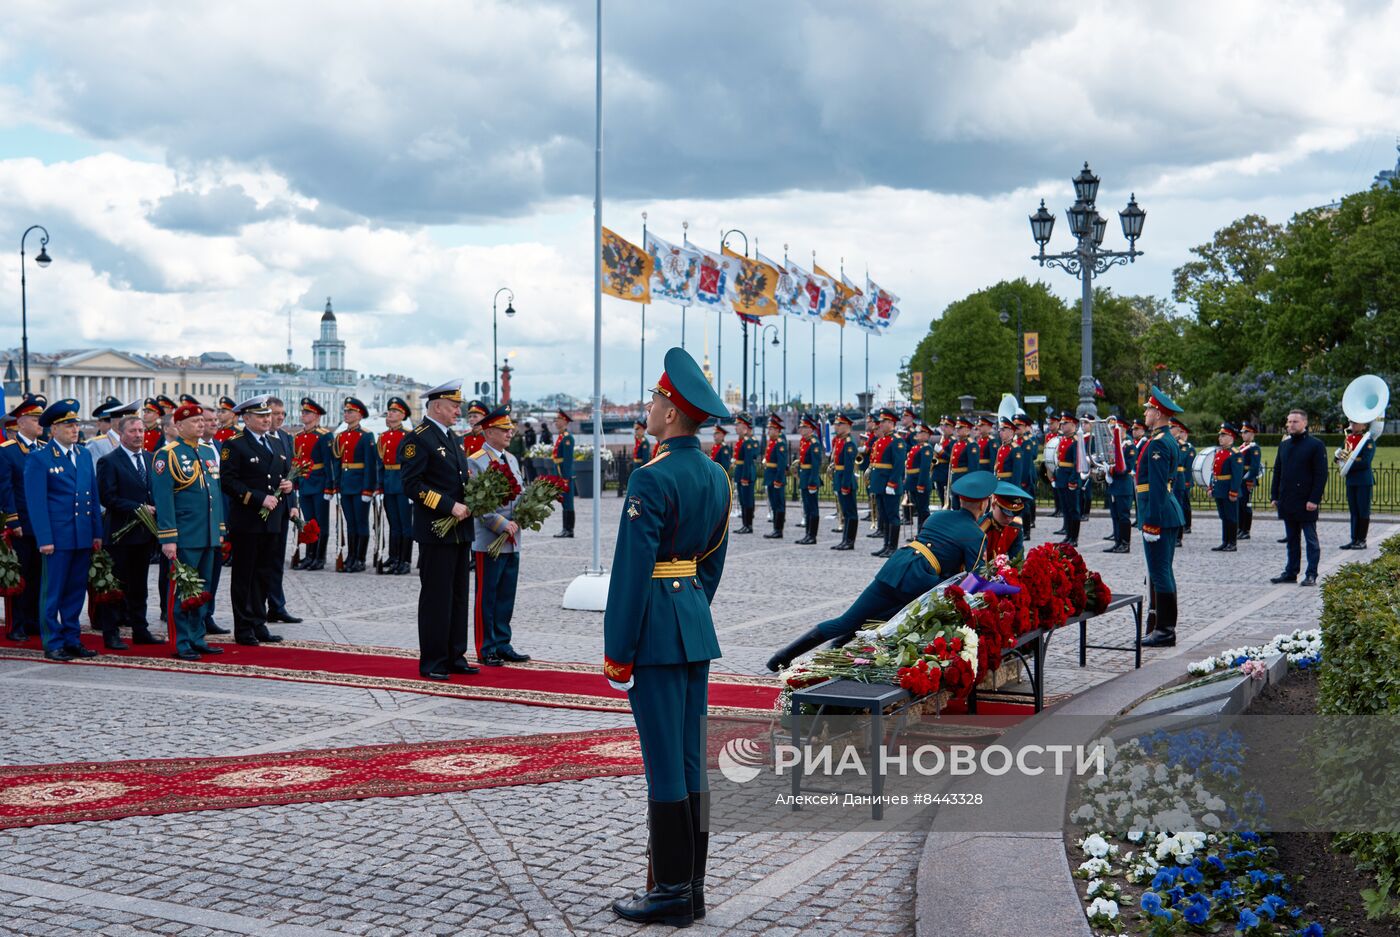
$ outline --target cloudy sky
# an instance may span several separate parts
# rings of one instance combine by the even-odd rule
[[[54,264],[29,273],[31,348],[44,351],[98,344],[178,354],[221,348],[256,361],[284,361],[290,313],[295,358],[305,364],[325,297],[333,296],[352,368],[406,372],[424,381],[489,379],[492,293],[511,286],[519,315],[500,324],[500,348],[517,366],[517,395],[591,391],[594,4],[577,0],[175,3],[50,0],[11,6],[0,25],[0,233],[46,225]],[[1078,294],[1068,275],[1036,268],[1026,218],[1042,198],[1061,215],[1052,247],[1066,249],[1070,178],[1086,158],[1103,178],[1099,209],[1116,213],[1133,191],[1148,213],[1141,260],[1104,280],[1117,291],[1168,294],[1171,270],[1218,227],[1251,210],[1276,219],[1358,189],[1396,161],[1400,89],[1400,4],[1377,2],[1007,2],[714,0],[698,6],[605,0],[605,225],[640,240],[643,211],[659,236],[716,247],[721,228],[740,228],[764,251],[872,277],[903,298],[903,317],[889,335],[871,342],[870,383],[888,389],[898,364],[948,302],[1001,278],[1042,276],[1065,297]],[[640,306],[604,299],[604,392],[618,398],[638,394]],[[724,384],[739,383],[739,328],[689,314],[686,345],[709,352]],[[811,395],[813,340],[809,324],[791,324],[787,336],[789,388]],[[681,310],[663,305],[647,310],[648,382],[664,348],[681,341]],[[816,333],[816,396],[834,400],[838,389],[838,329],[824,324]],[[19,258],[13,247],[0,255],[6,346],[19,345]],[[863,340],[854,329],[845,338],[844,396],[864,385]],[[781,348],[769,348],[768,388],[781,384]],[[1115,220],[1107,244],[1124,246]]]

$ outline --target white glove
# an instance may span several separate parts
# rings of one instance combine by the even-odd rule
[[[329,502],[333,499],[334,495],[330,493],[323,493],[323,499]]]
[[[1148,543],[1154,543],[1160,540],[1161,536],[1160,534],[1152,534],[1144,532],[1142,535],[1144,541]]]
[[[895,485],[887,485],[885,492],[888,495],[893,495],[897,493]]]
[[[366,503],[370,503],[373,499],[373,495],[366,495],[362,494],[361,497],[362,502]]]
[[[623,692],[628,692],[634,686],[634,677],[630,677],[625,684],[609,679],[608,680],[609,685],[616,690]]]

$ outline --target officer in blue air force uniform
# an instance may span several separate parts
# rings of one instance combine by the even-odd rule
[[[709,802],[705,731],[709,662],[721,656],[709,607],[724,569],[731,495],[725,472],[705,455],[695,434],[708,417],[727,413],[722,401],[687,352],[672,347],[648,409],[648,433],[659,441],[652,461],[632,474],[619,526],[604,621],[605,676],[614,687],[627,691],[638,730],[648,788],[649,841],[654,887],[632,899],[614,902],[614,911],[627,920],[685,926],[704,914],[703,883],[708,844]]]
[[[952,492],[959,497],[959,508],[934,512],[920,529],[917,539],[906,544],[884,563],[873,580],[842,615],[819,624],[773,655],[767,662],[768,669],[776,672],[790,665],[793,660],[825,641],[835,645],[845,642],[870,621],[885,622],[907,604],[944,580],[960,572],[976,569],[983,552],[984,532],[978,523],[999,483],[991,472],[975,471],[957,477],[952,483]]]
[[[1137,521],[1142,533],[1149,583],[1149,636],[1142,641],[1145,647],[1174,647],[1178,607],[1173,565],[1177,529],[1181,528],[1184,521],[1180,505],[1172,489],[1180,456],[1178,442],[1168,430],[1168,419],[1182,411],[1160,388],[1152,387],[1144,407],[1144,421],[1148,427],[1147,443],[1140,448],[1135,469]]]
[[[8,414],[14,425],[7,432],[8,437],[0,446],[0,508],[4,513],[5,526],[12,538],[12,546],[21,565],[21,573],[26,587],[13,601],[13,620],[9,622],[8,639],[23,642],[30,636],[40,634],[40,587],[42,568],[26,496],[24,469],[28,455],[42,447],[39,418],[48,403],[42,396],[26,393]]]
[[[33,450],[24,463],[24,489],[33,535],[42,558],[40,626],[45,658],[59,662],[96,656],[96,652],[83,647],[80,640],[80,617],[86,593],[89,568],[93,551],[101,548],[102,531],[95,470],[91,459],[78,448],[78,400],[64,399],[49,405],[38,419],[41,426],[49,428],[52,437],[46,446]]]

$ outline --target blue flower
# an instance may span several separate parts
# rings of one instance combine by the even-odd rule
[[[1203,905],[1192,903],[1187,906],[1184,911],[1185,922],[1195,925],[1200,925],[1205,923],[1209,916],[1209,905]]]
[[[1254,909],[1254,914],[1262,918],[1266,916],[1273,921],[1276,917],[1275,909],[1267,903],[1263,903]]]
[[[1176,869],[1172,867],[1163,867],[1158,870],[1151,883],[1152,890],[1164,890],[1174,885],[1178,873]]]
[[[1239,833],[1240,839],[1250,842],[1260,842],[1260,837],[1256,832],[1248,831]]]
[[[1251,869],[1247,873],[1251,884],[1260,885],[1267,884],[1270,877],[1264,871],[1257,869]]]
[[[1204,882],[1204,875],[1194,864],[1182,871],[1181,878],[1186,884],[1195,886],[1200,885]]]
[[[1324,937],[1324,930],[1320,924],[1316,922],[1312,922],[1302,929],[1296,932],[1297,937]]]
[[[1171,888],[1167,893],[1169,906],[1174,907],[1185,899],[1185,892],[1183,887],[1178,885]]]
[[[1213,897],[1217,900],[1224,901],[1237,896],[1241,894],[1240,890],[1236,887],[1232,881],[1225,881],[1213,892]]]
[[[1145,911],[1157,917],[1164,918],[1168,920],[1172,920],[1172,913],[1168,910],[1164,909],[1159,896],[1154,892],[1150,891],[1143,894],[1140,903],[1140,907]]]
[[[1218,855],[1213,854],[1207,857],[1207,863],[1222,873],[1226,871],[1225,863],[1222,860]]]
[[[1248,909],[1241,909],[1240,916],[1236,928],[1237,931],[1246,931],[1259,925],[1260,919],[1252,912]]]

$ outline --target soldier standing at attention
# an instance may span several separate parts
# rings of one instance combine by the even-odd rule
[[[343,415],[347,428],[336,435],[332,447],[334,476],[331,491],[339,493],[347,540],[347,555],[344,572],[351,573],[364,571],[370,536],[369,510],[374,493],[379,486],[374,433],[360,429],[361,421],[368,416],[368,408],[356,397],[346,397]]]
[[[655,884],[633,898],[613,902],[614,913],[630,921],[685,926],[705,914],[703,889],[709,837],[709,793],[706,766],[707,687],[710,662],[721,655],[709,607],[723,572],[730,507],[728,479],[703,453],[695,434],[708,417],[725,415],[724,405],[692,358],[680,348],[671,348],[648,410],[648,433],[658,440],[657,455],[633,476],[620,522],[604,620],[604,672],[611,685],[628,693],[642,751],[647,784],[650,865]]]
[[[320,533],[316,543],[308,545],[306,555],[298,568],[309,571],[324,569],[326,550],[330,535],[330,494],[333,457],[331,431],[320,425],[320,420],[325,414],[325,409],[309,396],[301,398],[300,413],[303,428],[294,438],[295,462],[301,466],[302,474],[298,480],[299,500],[307,521],[315,520]]]
[[[1345,442],[1347,453],[1357,449],[1356,458],[1345,476],[1346,494],[1350,517],[1350,541],[1339,548],[1348,550],[1366,549],[1374,481],[1373,462],[1375,451],[1374,440],[1369,434],[1369,424],[1351,422]],[[1262,472],[1258,447],[1252,444],[1252,428],[1246,439],[1253,450],[1254,478],[1258,477]],[[1247,529],[1242,535],[1247,537]]]
[[[1066,411],[1061,414],[1060,425],[1061,438],[1057,454],[1057,464],[1054,481],[1054,485],[1058,493],[1065,524],[1064,528],[1065,542],[1072,546],[1077,546],[1080,524],[1081,495],[1080,490],[1081,477],[1077,466],[1078,442],[1075,433],[1078,427],[1078,419],[1073,412]]]
[[[957,493],[951,489],[951,484],[964,475],[979,470],[978,444],[971,439],[972,421],[967,415],[960,415],[956,421],[956,438],[951,447],[949,470],[949,506],[955,510],[960,506]]]
[[[144,402],[139,414],[144,425],[143,440],[143,447],[146,451],[154,452],[165,444],[164,434],[161,418],[163,414],[161,406],[155,397],[147,397]]]
[[[833,421],[835,435],[832,443],[831,464],[832,485],[836,497],[842,537],[840,542],[830,549],[841,551],[853,550],[858,517],[855,464],[856,446],[851,434],[853,420],[849,414],[839,412]]]
[[[1211,550],[1214,552],[1235,552],[1237,548],[1235,537],[1239,522],[1238,504],[1243,483],[1243,467],[1241,457],[1234,447],[1239,442],[1239,429],[1229,422],[1220,425],[1218,441],[1219,447],[1214,455],[1212,477],[1211,493],[1217,505],[1217,512],[1222,524],[1222,543]]]
[[[41,608],[39,598],[42,566],[26,496],[24,469],[29,454],[42,447],[39,418],[47,404],[42,396],[26,393],[8,414],[14,425],[6,431],[8,437],[0,446],[0,497],[5,515],[5,527],[20,563],[26,587],[13,601],[13,620],[8,622],[8,638],[13,641],[26,641],[30,636],[41,634],[40,621]]]
[[[569,431],[569,425],[572,421],[571,415],[560,408],[555,417],[556,434],[553,444],[551,457],[557,474],[568,482],[568,487],[564,494],[562,504],[562,529],[554,538],[573,538],[575,522],[574,483],[574,438]]]
[[[1135,499],[1133,461],[1135,447],[1130,439],[1126,439],[1128,432],[1125,422],[1120,418],[1115,417],[1112,424],[1115,452],[1105,454],[1105,460],[1109,462],[1107,474],[1107,484],[1110,501],[1110,516],[1114,543],[1102,552],[1125,554],[1130,552],[1132,523],[1130,502]]]
[[[469,456],[480,449],[484,441],[484,436],[479,427],[489,408],[485,402],[479,399],[470,401],[466,407],[465,418],[467,425],[467,430],[463,437],[463,447],[465,454]]]
[[[816,435],[819,427],[816,415],[806,414],[801,419],[799,428],[800,440],[798,462],[798,483],[803,509],[805,536],[795,543],[802,545],[811,545],[817,543],[817,530],[820,518],[818,496],[821,477],[821,468],[823,452],[820,439]]]
[[[954,427],[951,419],[945,415],[940,418],[939,427],[939,439],[933,446],[932,482],[936,488],[938,503],[942,507],[947,501],[947,486],[949,479],[949,464],[954,434]]]
[[[710,451],[710,459],[725,469],[727,477],[731,472],[733,451],[726,441],[727,431],[722,425],[716,424],[713,429],[712,444]]]
[[[1171,488],[1180,459],[1176,439],[1167,431],[1168,419],[1182,411],[1160,388],[1152,387],[1144,409],[1144,422],[1148,428],[1149,440],[1139,451],[1136,468],[1137,519],[1143,537],[1149,584],[1148,636],[1142,643],[1144,647],[1174,647],[1178,606],[1173,564],[1176,541],[1175,532],[1183,522],[1180,506]]]
[[[932,429],[926,423],[920,422],[916,425],[913,438],[909,446],[905,464],[904,492],[910,503],[915,536],[929,514],[929,505],[932,487],[931,474],[933,456],[931,443]]]
[[[399,452],[402,442],[408,436],[403,424],[410,412],[407,402],[396,396],[390,398],[386,406],[386,431],[380,435],[376,446],[380,461],[383,504],[389,528],[388,558],[383,572],[394,575],[408,574],[411,570],[412,541],[411,532],[411,506],[403,487]]]
[[[1240,516],[1237,539],[1249,540],[1252,526],[1253,511],[1252,506],[1252,493],[1262,475],[1262,453],[1255,441],[1256,428],[1252,419],[1241,422],[1240,429],[1242,441],[1237,450],[1241,456],[1243,472],[1242,490],[1239,505]],[[1369,501],[1366,515],[1369,519]],[[1360,541],[1364,544],[1364,531]]]
[[[733,475],[741,512],[741,527],[735,532],[741,534],[751,534],[756,507],[756,486],[759,476],[760,444],[753,436],[752,416],[746,412],[741,412],[735,417],[737,439],[734,445],[733,458],[734,469]]]
[[[884,542],[881,549],[871,553],[878,557],[891,557],[899,546],[900,524],[899,499],[903,484],[906,450],[903,440],[894,434],[895,415],[892,409],[884,408],[878,412],[880,434],[872,446],[869,485],[871,492],[878,498],[877,506]]]
[[[1016,416],[1015,422],[1019,435],[1019,446],[1022,453],[1021,463],[1021,477],[1014,482],[1029,494],[1022,511],[1024,540],[1030,542],[1031,532],[1036,527],[1036,496],[1039,478],[1040,447],[1033,433],[1033,423],[1027,415],[1022,413]]]
[[[1179,452],[1179,459],[1174,490],[1183,514],[1184,526],[1176,529],[1176,544],[1179,548],[1184,545],[1184,535],[1191,532],[1190,526],[1192,515],[1190,495],[1195,485],[1193,473],[1196,450],[1189,440],[1189,429],[1183,421],[1174,416],[1167,422],[1171,433],[1178,444]],[[1137,451],[1139,455],[1148,441],[1145,435],[1137,444]]]
[[[198,442],[203,423],[202,408],[184,404],[175,410],[172,418],[179,438],[158,451],[154,460],[152,486],[156,509],[157,535],[166,564],[176,559],[192,568],[207,585],[213,575],[217,554],[225,538],[224,505],[219,476],[220,454],[212,447]],[[185,661],[197,661],[202,654],[221,654],[223,649],[207,646],[203,608],[182,609],[177,598],[168,609],[168,624],[174,636],[176,648],[174,656]]]
[[[763,482],[772,516],[773,530],[764,539],[782,539],[785,519],[786,499],[786,480],[788,468],[787,442],[781,417],[776,414],[770,414],[768,422],[768,439],[763,458]]]
[[[646,464],[651,459],[651,445],[646,435],[646,424],[644,419],[640,419],[634,422],[634,444],[631,463],[628,472],[629,479],[632,471]]]

